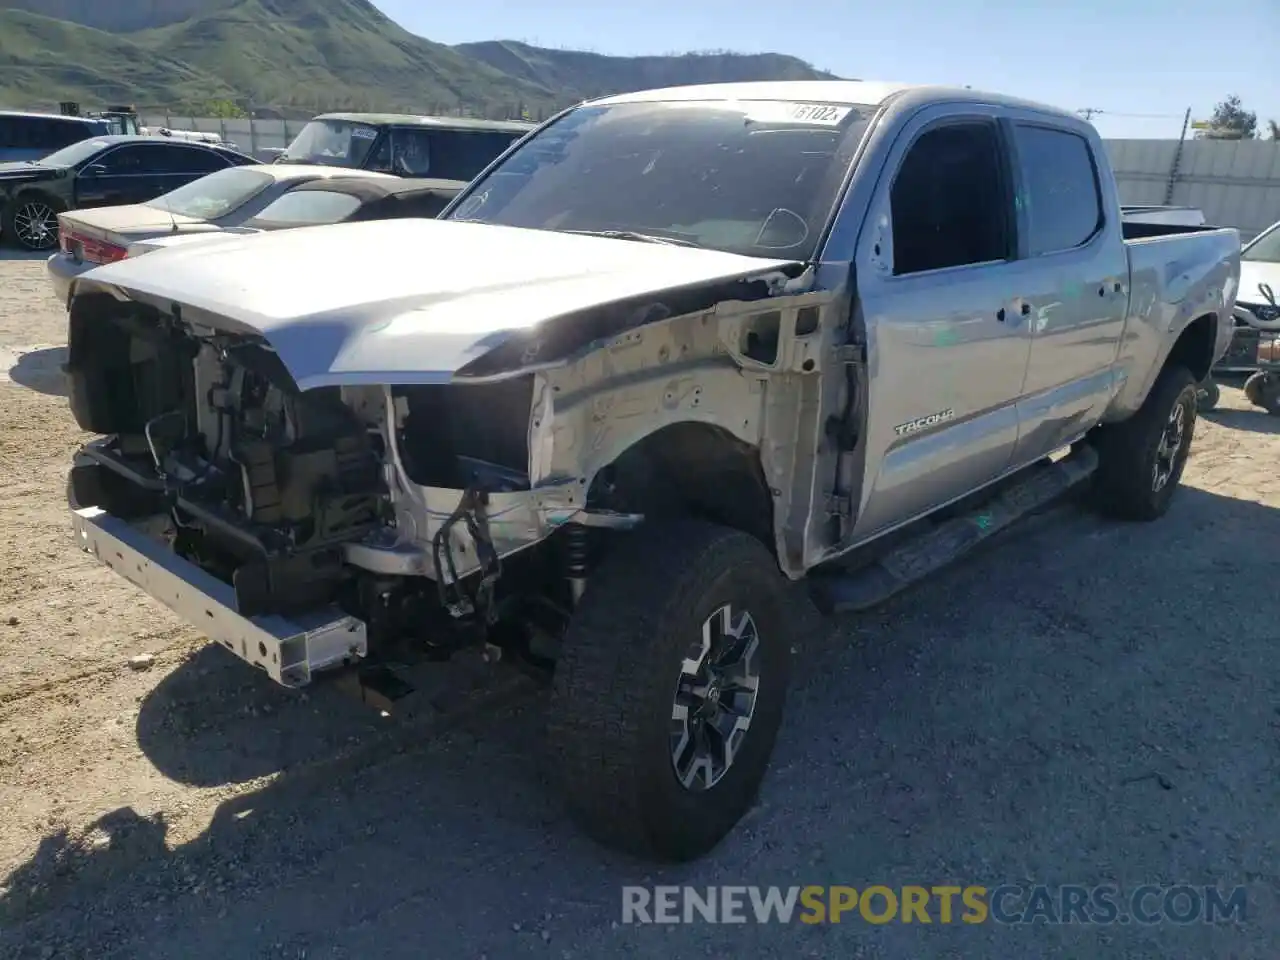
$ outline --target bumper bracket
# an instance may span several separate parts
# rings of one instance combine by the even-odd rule
[[[333,607],[295,618],[275,615],[244,617],[238,612],[234,589],[126,523],[96,507],[72,508],[73,527],[79,545],[213,640],[262,670],[283,686],[296,688],[309,684],[313,673],[366,658],[368,647],[366,623]]]

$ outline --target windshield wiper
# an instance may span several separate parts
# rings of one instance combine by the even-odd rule
[[[636,231],[622,230],[568,230],[563,232],[574,234],[599,237],[611,239],[617,239],[676,246],[697,248],[699,244],[689,240],[660,236]]]

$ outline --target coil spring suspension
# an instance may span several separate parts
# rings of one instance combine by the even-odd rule
[[[588,527],[572,523],[565,526],[565,545],[566,575],[569,582],[574,605],[578,603],[585,589],[589,572],[590,546],[589,535],[590,531]]]

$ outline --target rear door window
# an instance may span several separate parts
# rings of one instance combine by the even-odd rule
[[[175,145],[163,145],[155,149],[153,160],[157,167],[156,172],[183,174],[193,174],[202,175],[223,169],[228,165],[225,159],[213,151],[197,147],[183,147]]]
[[[362,200],[349,194],[322,190],[300,190],[287,193],[275,200],[254,217],[255,221],[267,224],[295,226],[335,223],[345,219],[360,207]]]
[[[66,120],[55,118],[40,119],[33,124],[30,133],[33,141],[32,145],[51,152],[88,138],[97,132],[93,126],[73,120]]]
[[[1086,244],[1101,228],[1104,220],[1099,180],[1089,141],[1070,131],[1018,123],[1014,135],[1021,175],[1021,201],[1025,209],[1028,234],[1028,255],[1036,256],[1070,250]]]

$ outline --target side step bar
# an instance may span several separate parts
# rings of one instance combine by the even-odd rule
[[[899,545],[870,565],[848,573],[812,574],[811,590],[815,604],[825,614],[857,612],[873,608],[915,583],[941,570],[1016,521],[1043,507],[1092,476],[1098,465],[1097,453],[1090,447],[1082,446],[1062,459],[1033,466],[990,500],[962,514],[932,526]]]

